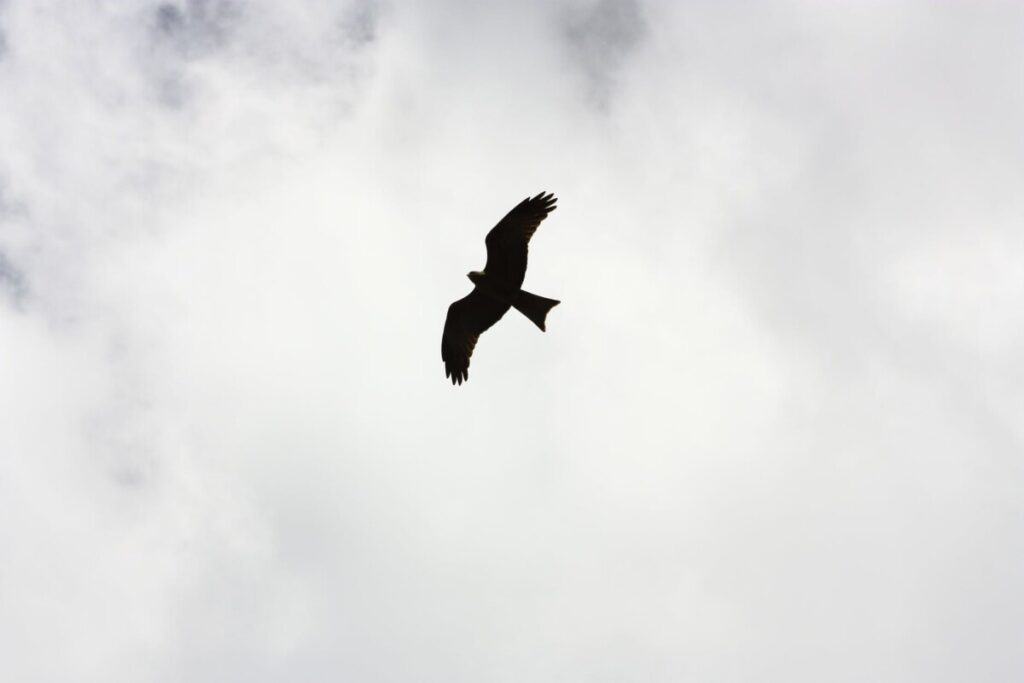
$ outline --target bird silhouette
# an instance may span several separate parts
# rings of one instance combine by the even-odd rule
[[[560,302],[527,292],[521,288],[526,273],[529,241],[547,215],[556,208],[556,198],[550,193],[542,192],[531,198],[526,198],[511,210],[486,236],[487,260],[483,271],[471,271],[467,276],[475,286],[467,296],[454,302],[449,306],[443,332],[441,353],[446,373],[454,385],[467,381],[470,359],[480,335],[496,323],[512,307],[521,312],[544,332],[547,313]]]

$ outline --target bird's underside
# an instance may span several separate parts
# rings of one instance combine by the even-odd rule
[[[532,294],[521,289],[527,266],[528,244],[540,223],[556,208],[553,194],[543,192],[533,197],[525,199],[508,213],[486,236],[487,258],[483,272],[470,272],[469,277],[475,286],[469,294],[449,306],[442,337],[442,359],[445,365],[446,375],[456,385],[468,379],[470,359],[480,335],[496,323],[511,307],[515,307],[544,331],[547,312],[560,302]]]

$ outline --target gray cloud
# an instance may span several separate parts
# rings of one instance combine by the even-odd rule
[[[20,304],[27,295],[27,286],[23,275],[9,260],[1,251],[0,254],[0,283],[15,305]]]
[[[1020,11],[1010,6],[813,7],[804,5],[586,3],[491,5],[454,1],[429,4],[156,2],[102,6],[5,2],[2,17],[10,51],[0,66],[0,179],[0,278],[22,303],[0,307],[0,499],[4,500],[0,633],[13,680],[671,680],[1008,681],[1021,667],[1021,443],[1020,180]],[[545,336],[513,317],[480,339],[472,381],[457,391],[444,382],[438,346],[445,305],[468,290],[463,272],[483,265],[482,234],[518,197],[554,189],[561,204],[536,237],[527,284],[562,301]]]
[[[599,0],[582,6],[570,6],[566,20],[566,36],[573,55],[586,76],[588,95],[597,107],[604,109],[608,106],[614,82],[625,59],[636,49],[644,34],[644,21],[640,5],[634,0]]]
[[[196,57],[209,54],[224,46],[228,41],[230,35],[242,18],[243,7],[239,2],[218,0],[193,0],[181,6],[171,3],[162,3],[155,8],[155,29],[186,55]]]

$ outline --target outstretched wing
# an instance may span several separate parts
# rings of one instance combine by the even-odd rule
[[[441,355],[445,364],[446,376],[451,378],[453,384],[459,384],[468,379],[468,370],[470,359],[479,336],[498,321],[510,308],[509,304],[504,304],[486,295],[476,287],[469,295],[452,303],[449,307],[443,331]]]
[[[541,222],[555,209],[556,198],[550,193],[542,192],[534,197],[525,199],[508,213],[486,236],[487,258],[485,269],[487,275],[509,289],[518,290],[524,281],[527,264],[528,243]]]

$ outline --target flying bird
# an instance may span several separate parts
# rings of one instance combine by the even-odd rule
[[[449,306],[443,332],[441,353],[446,373],[454,385],[467,380],[470,358],[480,335],[496,323],[512,307],[521,312],[544,332],[547,313],[560,301],[532,294],[521,289],[527,266],[528,243],[540,224],[555,207],[556,199],[551,193],[542,192],[531,198],[526,198],[511,210],[485,237],[487,257],[484,271],[471,271],[467,276],[475,286],[467,296],[454,302]]]

